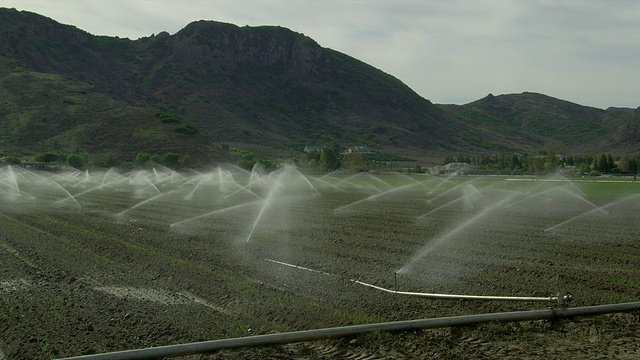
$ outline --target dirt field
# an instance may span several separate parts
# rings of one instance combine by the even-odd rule
[[[191,174],[164,172],[73,174],[28,173],[23,170],[3,168],[0,177],[0,359],[44,359],[281,332],[401,320],[549,308],[553,303],[450,301],[395,295],[357,284],[353,279],[400,291],[458,294],[549,297],[566,288],[575,295],[574,307],[640,300],[640,184],[629,182],[569,182],[564,179],[444,178],[362,174],[306,177],[291,169],[267,176],[231,168]],[[306,359],[412,359],[543,358],[640,359],[640,316],[637,312],[560,320],[495,323],[444,329],[393,333],[379,332],[350,338],[220,352],[188,357],[195,359],[241,358]]]

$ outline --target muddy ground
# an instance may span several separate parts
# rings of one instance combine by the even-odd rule
[[[373,209],[330,219],[297,218],[309,208],[295,208],[285,213],[288,227],[263,227],[246,242],[247,220],[240,227],[232,217],[223,221],[214,220],[180,229],[170,226],[180,218],[164,204],[114,217],[115,210],[83,204],[82,212],[72,206],[57,208],[4,208],[0,216],[0,359],[51,359],[140,348],[311,329],[391,321],[498,312],[544,309],[554,305],[546,303],[452,301],[395,295],[356,284],[352,278],[399,290],[497,295],[548,296],[557,290],[556,273],[565,272],[567,284],[577,297],[571,307],[640,300],[638,277],[640,246],[635,232],[620,247],[610,242],[592,242],[567,265],[539,258],[527,259],[528,246],[510,250],[506,244],[488,241],[482,248],[496,257],[489,263],[460,259],[455,249],[432,258],[455,268],[466,267],[477,270],[472,277],[436,269],[434,273],[449,281],[430,281],[431,289],[392,273],[401,259],[409,258],[419,246],[423,233],[431,230],[403,224],[401,215],[391,221]],[[266,347],[227,350],[184,358],[199,359],[245,358],[250,359],[479,359],[486,358],[541,359],[575,357],[583,359],[640,359],[640,314],[635,312],[551,321],[524,321],[405,332],[376,332],[354,337]],[[398,213],[413,206],[409,198],[388,205],[384,213]],[[92,197],[95,204],[118,202],[105,193],[105,198]],[[638,229],[631,219],[621,218],[627,232]],[[326,208],[335,209],[343,196],[337,196]],[[120,210],[137,203],[131,199],[127,204],[112,205]],[[490,246],[517,254],[508,256]],[[550,238],[538,234],[537,242]],[[586,262],[595,266],[580,267]],[[555,247],[553,254],[563,253]]]

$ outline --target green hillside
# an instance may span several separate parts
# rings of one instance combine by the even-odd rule
[[[122,158],[129,158],[139,152],[163,153],[171,151],[200,158],[204,161],[223,160],[230,155],[219,151],[222,144],[272,157],[287,158],[301,156],[304,145],[366,146],[377,152],[427,161],[453,153],[535,153],[547,143],[555,143],[575,153],[590,152],[606,144],[615,144],[627,127],[632,127],[633,113],[623,109],[600,110],[533,93],[491,96],[466,105],[434,105],[391,75],[340,52],[322,47],[305,35],[278,26],[244,27],[212,21],[195,21],[173,35],[164,32],[135,40],[93,35],[34,13],[0,8],[0,125],[5,129],[0,136],[0,151],[35,153],[44,151],[97,153]],[[639,141],[631,136],[620,149],[640,152]]]
[[[477,101],[462,106],[460,112],[466,114],[476,112],[484,117],[469,117],[481,124],[490,124],[497,128],[522,130],[540,139],[562,143],[571,148],[583,146],[612,133],[630,119],[630,113],[620,111],[612,112],[587,106],[583,106],[541,94],[525,92],[521,94],[513,94],[496,96],[490,95]]]
[[[154,116],[154,111],[148,107],[133,106],[94,90],[92,86],[63,76],[32,71],[26,69],[16,61],[0,57],[0,116],[3,130],[0,134],[0,150],[10,153],[33,154],[49,151],[68,153],[89,153],[98,157],[112,155],[122,160],[133,159],[141,149],[160,154],[171,151],[200,158],[209,145],[206,138],[199,134],[187,135],[180,132],[181,123],[164,123]]]

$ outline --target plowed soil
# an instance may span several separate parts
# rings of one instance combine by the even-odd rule
[[[0,210],[0,359],[49,359],[183,343],[349,325],[472,314],[541,309],[556,306],[551,302],[499,302],[456,300],[438,300],[392,294],[354,283],[353,279],[401,291],[486,295],[547,297],[566,289],[575,295],[574,307],[640,300],[640,226],[637,195],[640,187],[594,191],[589,184],[580,194],[554,184],[539,189],[529,185],[507,204],[491,190],[499,180],[471,183],[475,189],[438,186],[443,180],[411,179],[379,177],[388,187],[366,177],[350,188],[341,180],[311,179],[316,188],[277,186],[235,193],[241,187],[223,189],[223,183],[170,183],[165,187],[131,186],[91,188],[60,183],[74,198],[53,187],[24,183],[18,196],[4,198]],[[640,314],[633,312],[563,320],[490,323],[462,327],[404,332],[376,332],[354,337],[275,346],[229,350],[186,357],[196,359],[246,358],[251,359],[465,359],[522,358],[640,359]],[[501,191],[511,185],[500,183]]]

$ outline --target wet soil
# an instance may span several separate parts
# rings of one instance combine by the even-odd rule
[[[209,205],[223,199],[188,203],[169,200],[132,208],[139,200],[126,193],[106,192],[80,198],[82,209],[69,201],[62,206],[38,208],[0,208],[0,359],[50,359],[176,344],[360,324],[548,308],[554,303],[451,301],[396,295],[354,283],[353,279],[397,290],[438,293],[548,297],[566,286],[577,298],[570,307],[640,301],[640,228],[636,211],[607,209],[608,217],[588,218],[553,231],[544,231],[563,220],[575,217],[573,208],[515,207],[491,217],[484,217],[462,240],[442,245],[442,251],[430,253],[412,269],[412,275],[393,274],[423,247],[424,241],[446,231],[446,225],[464,209],[444,210],[416,224],[416,214],[426,213],[424,198],[406,196],[333,211],[363,196],[338,193],[313,200],[287,203],[285,212],[272,206],[256,231],[247,235],[257,215],[232,212],[227,216],[208,216],[183,224],[181,220],[213,211]],[[274,346],[225,350],[184,357],[191,359],[549,359],[568,357],[586,359],[640,359],[640,313],[633,312],[550,321],[494,322],[469,326],[404,332],[376,332],[344,338]]]
[[[0,237],[0,340],[1,359],[47,359],[183,343],[365,323],[540,308],[547,305],[433,300],[401,297],[360,286],[337,274],[310,271],[270,261],[240,244],[235,246],[216,243],[216,234],[180,234],[144,221],[115,222],[96,213],[78,215],[71,212],[58,211],[50,213],[2,215]],[[272,358],[276,359],[393,358],[558,358],[562,357],[640,359],[640,320],[638,312],[566,320],[484,324],[464,327],[392,333],[378,332],[347,338],[268,347],[227,350],[188,358]],[[354,259],[350,266],[365,266]]]

